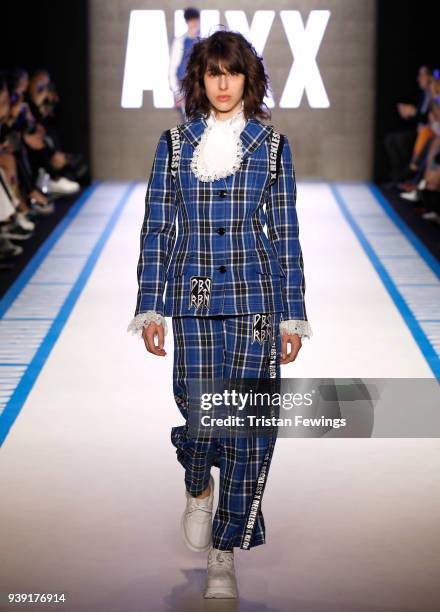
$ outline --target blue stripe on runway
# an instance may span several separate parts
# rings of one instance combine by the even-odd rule
[[[95,265],[121,214],[128,199],[137,183],[133,182],[126,186],[123,194],[120,198],[95,245],[94,246],[69,294],[60,308],[40,346],[26,368],[13,393],[0,416],[0,446],[4,442],[24,403],[73,309]],[[4,315],[22,291],[28,286],[28,282],[46,257],[84,205],[91,197],[101,183],[96,183],[84,193],[72,207],[64,218],[37,252],[4,297],[0,304],[0,316]]]
[[[66,214],[51,233],[45,241],[39,248],[15,281],[4,295],[0,302],[0,317],[2,317],[6,311],[38,268],[48,253],[77,214],[85,203],[92,195],[100,183],[96,182],[87,188],[70,208]]]
[[[366,183],[376,200],[387,214],[394,222],[400,230],[405,236],[423,259],[436,275],[440,279],[440,264],[420,240],[408,226],[389,203],[377,186],[370,182]]]
[[[438,378],[440,377],[440,357],[424,330],[426,320],[417,320],[413,311],[404,299],[393,278],[388,272],[383,263],[362,229],[362,215],[357,222],[335,183],[331,183],[330,187],[337,203],[343,215],[349,224],[398,309],[419,347],[434,375]],[[380,201],[371,185],[363,183],[349,183],[341,184],[341,186],[349,185],[369,188],[375,202],[380,205],[385,212],[395,223],[398,229],[408,240],[420,256],[438,277],[439,265],[424,246],[404,223],[387,202]],[[396,253],[389,253],[386,257],[396,257]],[[383,249],[387,252],[388,245],[384,244]],[[377,249],[379,243],[375,243]]]

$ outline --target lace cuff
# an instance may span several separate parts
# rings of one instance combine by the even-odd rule
[[[296,320],[289,319],[280,322],[279,328],[281,333],[286,332],[299,335],[300,337],[311,338],[313,334],[311,327],[308,321],[302,320]]]
[[[166,336],[168,332],[168,328],[166,320],[163,316],[155,311],[150,310],[143,313],[136,315],[132,320],[127,328],[127,332],[131,332],[139,337],[142,337],[142,333],[143,327],[147,327],[152,320],[158,324],[162,324],[164,328],[164,335]]]

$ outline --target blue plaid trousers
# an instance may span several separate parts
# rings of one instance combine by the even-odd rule
[[[238,315],[196,316],[172,316],[174,343],[173,390],[176,403],[185,420],[185,425],[173,427],[171,431],[171,440],[176,449],[177,458],[185,470],[184,480],[187,491],[193,496],[199,496],[208,486],[212,466],[219,467],[220,474],[218,507],[213,519],[212,534],[213,547],[222,550],[230,550],[236,547],[246,550],[265,543],[265,524],[261,507],[261,502],[277,436],[236,436],[197,438],[188,435],[189,384],[188,379],[203,379],[280,378],[280,365],[281,339],[279,329],[281,312]],[[257,322],[263,319],[271,323],[271,335],[256,337]]]

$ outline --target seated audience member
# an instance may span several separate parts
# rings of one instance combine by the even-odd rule
[[[425,220],[434,222],[440,225],[440,149],[434,159],[435,163],[433,164],[426,181],[426,188],[422,192],[422,200],[425,210],[422,214],[422,216]]]
[[[52,214],[55,209],[55,200],[60,197],[78,192],[82,182],[86,183],[88,170],[82,155],[69,153],[63,149],[57,126],[57,108],[59,97],[47,70],[38,70],[30,76],[24,68],[18,68],[0,74],[0,257],[2,269],[14,264],[3,263],[18,257],[22,254],[28,238],[32,236],[38,228],[38,217]]]
[[[412,151],[416,141],[419,130],[422,130],[428,121],[428,117],[430,98],[430,87],[432,79],[432,70],[426,66],[420,66],[417,78],[419,86],[421,90],[420,97],[417,105],[398,103],[397,108],[399,115],[407,124],[406,128],[387,134],[384,141],[390,165],[390,172],[392,181],[396,183],[408,177],[408,166],[411,160]]]
[[[438,95],[432,99],[430,106],[429,119],[429,124],[432,134],[425,144],[417,161],[417,169],[416,177],[413,183],[413,189],[401,194],[401,198],[414,202],[418,202],[422,198],[421,191],[426,188],[427,182],[433,171],[436,172],[436,164],[435,160],[440,146],[440,83],[437,84]]]
[[[398,188],[404,191],[413,191],[422,177],[431,141],[436,135],[432,125],[435,120],[432,113],[433,100],[440,95],[440,80],[432,78],[430,89],[430,98],[431,100],[428,113],[428,123],[419,129],[411,160],[408,169],[408,176],[412,177],[398,184]]]
[[[47,181],[47,189],[48,193],[67,194],[76,193],[80,188],[79,180],[84,177],[87,170],[81,155],[75,155],[67,153],[62,150],[56,127],[55,111],[59,98],[54,85],[51,81],[49,73],[45,70],[37,70],[32,76],[29,82],[28,90],[23,93],[24,100],[31,114],[35,128],[32,134],[25,134],[24,141],[35,181],[42,168],[48,174]]]
[[[425,181],[424,187],[421,191],[421,197],[425,211],[421,210],[424,220],[433,221],[440,224],[440,94],[434,101],[433,112],[436,111],[436,120],[431,124],[435,132],[435,137],[432,142],[427,159],[427,166],[424,177]]]
[[[11,106],[11,97],[3,79],[0,83],[0,166],[4,171],[5,179],[9,184],[10,189],[19,202],[19,209],[29,214],[31,208],[34,213],[43,215],[52,213],[54,208],[47,198],[36,185],[23,142],[24,135],[32,132],[33,128],[32,118],[27,109],[27,105],[14,98]]]

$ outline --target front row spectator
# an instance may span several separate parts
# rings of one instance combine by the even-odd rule
[[[35,230],[38,216],[52,214],[55,209],[54,201],[60,197],[77,193],[86,180],[88,170],[82,155],[68,153],[63,150],[56,125],[56,108],[59,98],[49,74],[46,70],[38,70],[30,77],[25,69],[16,69],[5,75],[0,75],[0,260],[20,256],[24,248],[14,242],[27,240]]]
[[[429,132],[422,148],[418,156],[413,159],[413,166],[414,174],[411,180],[400,185],[402,190],[401,197],[406,200],[417,203],[423,200],[424,208],[418,210],[426,220],[438,221],[437,215],[432,207],[436,200],[440,187],[439,181],[440,131],[440,81],[434,81],[432,85],[432,97],[429,114]]]
[[[419,132],[428,122],[429,105],[431,98],[431,84],[433,76],[430,68],[426,66],[420,66],[417,77],[419,87],[421,91],[417,105],[402,103],[397,103],[397,110],[401,118],[405,121],[406,125],[399,130],[386,135],[384,143],[390,166],[390,173],[393,184],[408,178],[408,166],[410,162],[413,149]]]
[[[426,174],[426,182],[425,187],[421,192],[421,197],[425,210],[422,214],[422,217],[427,220],[440,224],[440,121],[439,124],[439,133],[436,153],[433,157]],[[440,98],[439,100],[439,107],[440,105]]]

